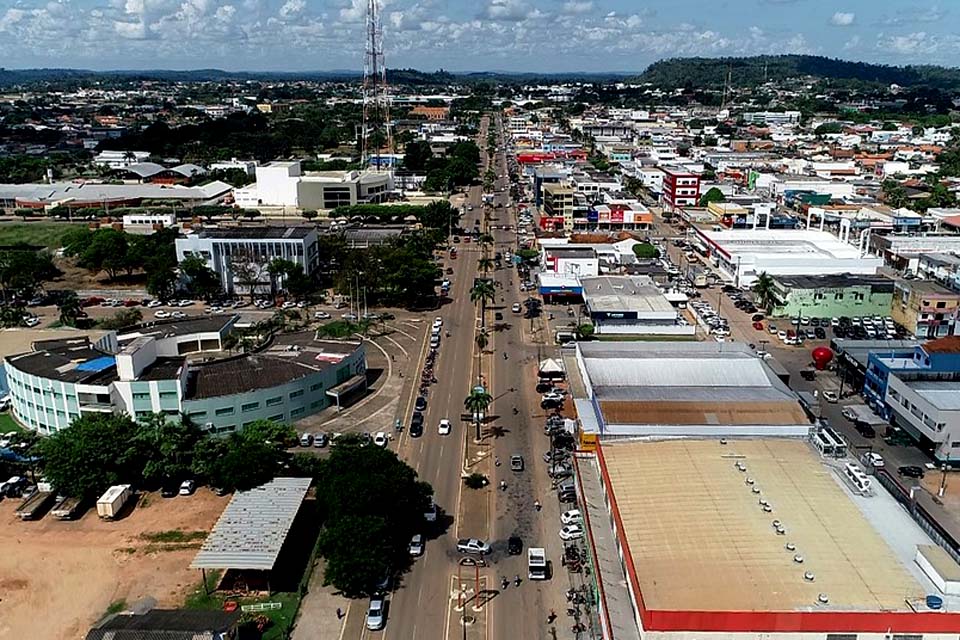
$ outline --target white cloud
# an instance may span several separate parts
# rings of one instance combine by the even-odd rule
[[[851,12],[835,12],[830,20],[830,23],[835,26],[840,26],[844,27],[853,25],[855,18],[855,14]]]
[[[527,19],[539,13],[537,9],[533,9],[522,0],[490,0],[483,12],[481,17],[494,21],[517,22]]]
[[[279,15],[284,18],[289,18],[298,14],[301,13],[306,6],[306,0],[287,0],[281,7],[279,10]]]
[[[562,12],[566,14],[576,15],[590,13],[594,8],[594,4],[592,0],[569,0],[562,5]]]

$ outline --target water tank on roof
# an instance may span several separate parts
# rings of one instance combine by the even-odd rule
[[[942,609],[943,605],[943,598],[937,595],[927,595],[925,600],[927,608],[934,610],[938,610]]]

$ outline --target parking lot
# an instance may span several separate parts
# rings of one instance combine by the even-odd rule
[[[116,608],[130,606],[143,599],[150,599],[160,606],[181,606],[185,596],[199,586],[200,577],[197,572],[187,568],[203,537],[212,527],[229,498],[217,496],[204,487],[193,495],[162,499],[157,492],[142,495],[138,506],[119,521],[107,522],[99,519],[94,508],[75,521],[60,521],[48,514],[36,521],[22,522],[14,514],[21,500],[7,499],[0,502],[0,638],[13,640],[28,637],[70,640],[83,636],[91,625],[112,606]]]

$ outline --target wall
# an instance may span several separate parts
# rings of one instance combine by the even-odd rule
[[[771,315],[795,317],[799,314],[811,317],[857,317],[878,315],[883,316],[891,315],[892,291],[871,293],[869,286],[857,286],[840,289],[792,289],[786,292],[785,304],[774,307]],[[817,298],[818,294],[823,297]]]

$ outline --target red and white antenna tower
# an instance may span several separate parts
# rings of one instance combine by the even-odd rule
[[[383,169],[384,161],[380,154],[393,152],[393,143],[390,116],[390,98],[387,85],[383,46],[383,33],[380,0],[367,0],[366,23],[366,42],[363,85],[363,110],[362,165],[365,169],[372,162],[378,171]],[[392,167],[392,158],[387,161],[388,167]]]

